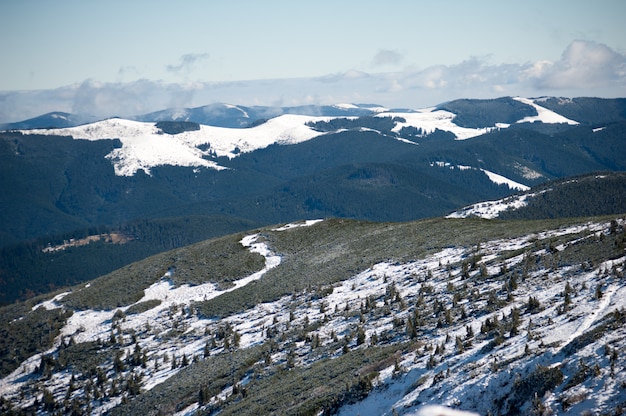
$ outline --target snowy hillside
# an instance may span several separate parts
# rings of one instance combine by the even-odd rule
[[[60,129],[29,130],[23,132],[30,134],[69,136],[81,140],[119,139],[123,146],[106,156],[114,163],[116,174],[120,176],[133,176],[139,169],[149,174],[152,167],[164,165],[213,168],[219,170],[225,168],[210,160],[211,156],[235,158],[240,152],[249,152],[275,144],[293,144],[313,138],[320,134],[307,127],[305,123],[318,118],[308,116],[286,115],[272,119],[265,123],[256,127],[247,129],[235,129],[201,125],[198,131],[186,131],[175,135],[165,134],[152,123],[142,122],[120,119],[111,119],[72,128]]]
[[[221,256],[257,255],[264,265],[255,272],[220,284],[209,274],[189,284],[187,276],[218,269],[207,259],[213,244],[194,246],[144,261],[126,270],[141,272],[142,295],[129,302],[122,300],[137,284],[128,280],[124,292],[104,278],[29,306],[27,315],[13,320],[9,327],[40,312],[68,315],[47,352],[27,356],[0,383],[3,411],[9,408],[46,412],[74,408],[80,413],[145,414],[148,410],[183,415],[200,414],[337,413],[344,415],[432,414],[435,405],[483,414],[526,414],[549,411],[555,414],[608,413],[626,404],[626,368],[621,358],[626,350],[626,300],[624,219],[583,222],[490,222],[476,219],[423,221],[401,224],[360,223],[342,220],[310,221],[262,229],[232,238],[234,250]],[[89,308],[85,301],[104,292],[110,307]]]
[[[622,172],[607,172],[600,174],[593,174],[549,182],[532,189],[521,186],[515,188],[514,184],[508,184],[512,188],[523,192],[498,200],[480,202],[463,208],[449,214],[447,218],[459,218],[478,217],[488,219],[554,218],[558,217],[611,214],[624,212],[626,201],[626,175]]]
[[[152,123],[119,119],[111,119],[69,128],[21,130],[25,134],[64,136],[87,140],[119,139],[123,145],[106,156],[114,164],[116,174],[120,176],[132,176],[140,170],[148,174],[153,167],[166,165],[218,169],[226,169],[213,159],[217,157],[233,158],[239,154],[251,152],[275,144],[288,145],[310,140],[323,134],[308,127],[312,123],[346,117],[342,115],[321,117],[311,115],[283,114],[250,128],[232,128],[203,125],[197,131],[187,131],[177,134],[165,134]],[[503,122],[476,128],[461,127],[455,123],[456,114],[436,108],[398,112],[379,107],[361,107],[345,104],[332,107],[340,112],[367,111],[378,117],[397,117],[403,121],[396,122],[392,130],[400,141],[414,143],[400,136],[403,128],[419,129],[423,138],[437,131],[450,132],[458,140],[464,140],[482,135],[494,130],[509,127]],[[576,122],[561,116],[528,99],[515,99],[533,108],[538,115],[519,119],[518,123],[532,122],[577,124]],[[190,120],[190,109],[178,109],[153,114],[152,119]],[[233,111],[245,119],[251,118],[244,107],[225,105],[219,111]],[[299,109],[304,113],[311,114],[312,110],[306,107]],[[300,108],[288,109],[295,112]],[[211,111],[218,111],[213,106]]]

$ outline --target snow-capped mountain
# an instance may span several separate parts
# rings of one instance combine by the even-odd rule
[[[168,109],[143,115],[136,116],[131,119],[138,121],[152,122],[165,121],[185,121],[218,127],[239,128],[251,127],[266,120],[284,115],[299,115],[317,117],[350,117],[369,116],[388,109],[377,105],[367,104],[343,104],[323,106],[316,105],[289,107],[246,106],[229,104],[215,104],[194,108],[180,108]]]
[[[92,122],[97,121],[97,118],[87,115],[80,115],[63,112],[52,112],[37,117],[19,122],[0,124],[0,130],[18,130],[22,129],[49,128],[60,128],[71,127]]]
[[[243,152],[247,153],[274,144],[293,144],[312,139],[320,134],[306,126],[307,122],[319,120],[313,117],[293,115],[285,115],[274,118],[254,128],[238,129],[200,125],[198,130],[181,132],[177,134],[166,134],[153,123],[142,122],[120,119],[111,119],[71,128],[61,129],[26,130],[21,132],[27,134],[40,135],[69,136],[79,140],[95,140],[118,139],[123,145],[105,156],[114,164],[116,176],[133,176],[139,170],[143,170],[146,174],[150,174],[150,169],[157,166],[168,166],[200,167],[220,170],[226,168],[207,158],[222,157],[232,158]]]
[[[396,120],[390,131],[396,134],[398,139],[413,143],[402,133],[408,129],[418,132],[424,138],[438,130],[450,133],[459,141],[479,136],[494,130],[509,127],[505,122],[478,128],[468,128],[457,125],[454,121],[456,114],[437,108],[399,112],[377,107],[367,108],[344,104],[331,107],[333,112],[324,107],[279,109],[284,113],[299,110],[304,113],[342,114],[333,116],[317,117],[301,114],[278,115],[259,125],[244,129],[201,125],[198,130],[166,135],[151,122],[141,122],[119,119],[111,119],[69,128],[22,130],[23,134],[70,136],[76,139],[96,140],[119,139],[123,145],[106,156],[114,164],[116,175],[133,176],[139,169],[149,174],[152,166],[179,166],[224,169],[217,162],[206,159],[211,156],[232,158],[243,152],[250,152],[275,144],[293,144],[312,139],[322,134],[313,130],[309,125],[318,122],[325,122],[350,114],[361,114],[365,111],[378,117],[387,117]],[[243,118],[250,120],[249,108],[227,105],[215,105],[189,110],[168,110],[138,118],[159,121],[195,121],[199,118],[192,116],[197,113],[214,114],[222,112],[225,118]],[[578,123],[541,106],[530,99],[513,98],[531,109],[537,114],[519,119],[516,123],[538,122],[548,124],[563,124],[574,125]],[[266,109],[255,114],[272,114],[270,110]]]
[[[341,220],[316,220],[269,227],[210,241],[156,256],[91,282],[3,310],[3,330],[14,350],[11,360],[2,360],[1,411],[48,413],[60,412],[122,414],[270,414],[411,415],[441,406],[475,414],[571,414],[615,412],[626,404],[624,354],[626,347],[626,291],[623,217],[602,220],[514,221],[488,221],[476,219],[434,219],[408,223],[382,224]],[[41,338],[38,331],[20,331],[24,327],[40,328],[48,320],[48,338]]]

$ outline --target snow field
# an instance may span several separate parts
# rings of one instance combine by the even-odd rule
[[[538,121],[545,123],[563,123],[572,125],[576,125],[580,123],[573,120],[569,119],[543,107],[536,103],[540,100],[535,100],[524,98],[518,97],[514,97],[514,99],[525,104],[532,106],[537,111],[538,115],[534,116],[525,117],[524,119],[517,121],[517,123],[533,122]]]

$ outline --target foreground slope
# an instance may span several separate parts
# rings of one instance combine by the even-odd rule
[[[404,223],[372,223],[347,220],[308,221],[260,229],[205,242],[157,255],[65,292],[3,308],[2,411],[21,411],[129,414],[269,414],[394,414],[410,414],[426,404],[439,404],[483,414],[522,414],[549,409],[555,414],[610,413],[626,406],[624,355],[626,347],[625,219],[618,216],[575,220],[499,221],[476,219],[435,219]],[[21,331],[27,326],[41,331]]]

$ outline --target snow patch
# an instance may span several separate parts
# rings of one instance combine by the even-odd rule
[[[578,122],[567,118],[556,113],[546,108],[536,104],[536,100],[518,97],[514,97],[513,99],[533,107],[537,111],[538,115],[536,116],[529,116],[517,121],[517,123],[523,123],[528,122],[532,123],[536,121],[548,124],[559,124],[563,123],[571,125],[575,125],[579,124]]]
[[[456,116],[455,114],[444,110],[438,110],[434,108],[429,108],[410,113],[388,112],[383,112],[376,115],[380,117],[400,117],[406,120],[405,122],[397,122],[392,131],[399,132],[404,127],[413,127],[422,129],[427,135],[439,130],[450,132],[455,135],[457,140],[464,140],[482,135],[491,131],[496,127],[474,128],[465,128],[454,124],[453,120]]]
[[[273,144],[294,144],[309,140],[323,134],[308,127],[305,123],[319,121],[327,121],[330,117],[320,117],[293,115],[282,115],[252,128],[243,129],[218,127],[201,125],[199,130],[182,132],[174,135],[164,134],[152,123],[141,122],[122,119],[110,119],[72,128],[23,130],[22,133],[27,134],[70,136],[79,140],[94,140],[119,139],[123,146],[114,150],[105,157],[112,161],[115,169],[115,174],[119,176],[132,176],[141,170],[148,174],[153,167],[165,165],[193,167],[201,167],[219,170],[227,169],[210,158],[217,157],[235,158],[240,154],[267,147]],[[202,151],[198,146],[209,147]]]
[[[530,189],[530,187],[519,183],[509,179],[503,176],[487,170],[481,169],[489,178],[493,182],[497,184],[503,184],[507,185],[511,189],[513,189],[521,191],[525,191]]]
[[[427,405],[414,412],[405,413],[406,416],[478,416],[478,414],[473,412],[459,410],[453,409],[447,407],[436,405]]]
[[[283,231],[288,230],[293,228],[304,227],[308,227],[316,224],[323,221],[323,219],[317,219],[315,220],[308,220],[302,223],[290,223],[278,228],[273,229],[273,231]]]
[[[342,109],[358,109],[359,107],[353,104],[347,103],[338,103],[340,104],[335,104],[334,107]]]
[[[487,175],[488,178],[493,182],[499,185],[502,184],[507,185],[511,189],[522,191],[526,191],[530,189],[530,187],[526,185],[519,183],[496,173],[481,168],[480,170]],[[449,168],[450,170],[458,169],[462,171],[467,170],[477,169],[470,166],[462,165],[454,165],[448,162],[438,161],[429,163],[431,167]]]
[[[454,212],[446,216],[446,218],[458,218],[479,217],[487,219],[493,219],[498,217],[500,213],[510,209],[517,209],[526,206],[528,198],[531,198],[537,194],[524,194],[526,195],[508,197],[500,200],[488,201],[475,204]]]
[[[232,109],[234,109],[240,111],[243,115],[243,117],[248,118],[250,118],[249,114],[246,111],[239,107],[235,105],[228,104],[224,104],[227,108]]]
[[[56,303],[71,292],[65,292],[57,295],[53,298],[49,300],[40,303],[36,305],[31,308],[33,311],[39,308],[39,307],[43,307],[47,310],[57,309],[61,306]]]

